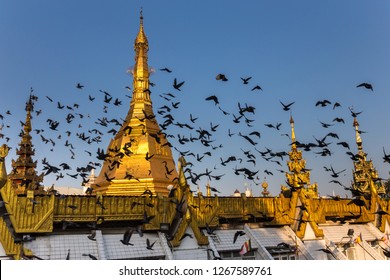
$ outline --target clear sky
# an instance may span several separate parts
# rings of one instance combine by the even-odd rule
[[[7,159],[8,172],[19,141],[20,124],[25,118],[24,108],[32,86],[39,99],[35,105],[35,110],[43,110],[40,115],[34,114],[33,129],[44,129],[40,134],[32,132],[39,172],[42,168],[41,160],[45,157],[54,167],[66,161],[73,169],[63,171],[65,178],[56,180],[55,176],[47,176],[43,185],[80,186],[81,178],[73,179],[65,174],[76,174],[76,168],[96,161],[97,148],[106,149],[112,136],[108,131],[119,126],[103,127],[96,123],[98,118],[116,119],[125,118],[129,105],[131,92],[124,87],[132,85],[132,77],[126,71],[134,65],[133,43],[139,28],[139,10],[143,9],[145,31],[149,41],[149,66],[155,69],[150,81],[157,84],[151,89],[154,111],[160,124],[165,120],[157,111],[164,105],[172,106],[171,102],[181,102],[171,113],[177,122],[190,123],[190,114],[197,119],[192,130],[169,125],[166,132],[176,137],[169,139],[178,151],[191,151],[202,156],[206,152],[211,152],[211,156],[205,155],[201,162],[189,155],[186,159],[194,164],[193,171],[199,173],[212,169],[212,175],[225,175],[219,180],[214,179],[209,183],[227,196],[237,189],[243,192],[248,185],[257,196],[262,191],[259,185],[266,176],[271,194],[277,195],[286,178],[278,169],[287,170],[287,157],[272,159],[280,161],[281,165],[264,159],[257,150],[264,151],[268,148],[274,152],[289,151],[291,140],[282,134],[290,133],[290,114],[294,115],[296,140],[306,143],[322,138],[329,132],[337,133],[339,139],[327,137],[332,156],[321,156],[319,147],[303,153],[311,172],[311,182],[318,182],[320,194],[345,194],[342,187],[329,181],[333,179],[323,167],[332,165],[337,172],[346,169],[338,178],[345,186],[351,186],[353,163],[346,153],[347,149],[335,144],[342,141],[349,143],[352,152],[357,153],[353,121],[349,108],[359,113],[358,120],[362,131],[363,147],[382,178],[389,178],[389,164],[383,162],[383,149],[390,154],[390,123],[387,110],[390,103],[390,1],[385,1],[147,1],[0,1],[0,111],[4,137],[0,141],[13,147]],[[210,130],[211,123],[219,126],[211,138],[216,149],[208,148],[197,142],[180,145],[177,136],[195,137],[198,128]],[[256,108],[254,114],[246,113],[252,127],[248,127],[242,117],[240,123],[233,123],[233,115],[239,116],[238,102],[242,107],[247,104]],[[95,128],[104,132],[100,143],[87,144],[75,135],[82,132],[93,137],[98,136],[87,132]],[[258,180],[252,181],[234,174],[233,169],[242,167],[257,171]],[[102,89],[123,102],[120,106],[104,103]],[[217,95],[222,109],[231,115],[226,115],[205,97]],[[254,131],[260,132],[261,137],[249,136],[256,143],[255,147],[238,134],[247,135]],[[221,165],[221,158],[225,160],[233,155],[244,160]],[[49,129],[48,118],[60,122],[57,132]],[[185,82],[180,92],[171,87],[174,79]],[[74,146],[75,159],[71,159],[69,148],[64,146],[66,140]],[[316,101],[328,99],[332,104],[325,107],[315,106]],[[372,83],[374,91],[356,86],[364,82]],[[243,151],[248,151],[255,156],[255,163],[249,162]],[[165,93],[175,94],[175,99],[168,101],[161,97]],[[77,117],[69,124],[64,120],[70,112]],[[280,102],[293,104],[290,111],[284,111]],[[274,124],[281,123],[279,131],[264,125],[269,123]],[[219,73],[225,74],[229,81],[215,80]],[[41,136],[54,141],[56,145],[42,143]],[[200,189],[205,191],[206,178],[199,181]],[[337,117],[344,118],[345,124],[333,121]],[[75,87],[78,82],[85,86],[81,91]],[[245,86],[241,78],[252,77]],[[329,128],[323,128],[320,122],[332,124]],[[174,148],[173,152],[176,163],[179,154]],[[172,73],[160,71],[164,67],[171,69]],[[66,108],[58,110],[57,101]],[[341,107],[332,108],[335,102],[339,102]],[[263,89],[250,91],[256,85]],[[228,137],[228,129],[236,135]],[[64,132],[68,130],[73,133],[68,137]],[[271,171],[274,175],[267,175],[264,170]],[[96,99],[90,102],[88,95]],[[102,110],[108,104],[107,113]]]

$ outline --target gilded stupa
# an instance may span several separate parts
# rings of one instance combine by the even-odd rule
[[[354,167],[352,188],[357,192],[353,195],[359,194],[370,195],[373,193],[376,193],[380,195],[385,195],[385,189],[379,177],[376,169],[374,168],[372,160],[367,160],[367,154],[363,150],[363,146],[359,128],[359,124],[356,117],[354,117],[353,125],[355,129],[355,134],[356,142],[358,149],[358,153],[354,157],[353,161]]]
[[[41,184],[43,181],[44,173],[38,175],[36,169],[37,165],[37,161],[32,160],[35,153],[32,142],[32,137],[30,133],[32,130],[31,120],[32,118],[31,113],[33,112],[35,96],[32,94],[32,89],[30,95],[25,107],[26,113],[26,119],[24,123],[22,123],[23,128],[20,134],[21,140],[19,144],[19,148],[15,151],[18,157],[16,160],[12,160],[12,170],[9,176],[16,193],[21,194],[25,194],[27,190],[32,190],[36,193],[40,193],[44,192],[43,187]]]
[[[313,197],[318,197],[318,187],[316,183],[310,185],[310,171],[306,167],[306,162],[302,156],[302,151],[297,149],[297,143],[295,135],[294,121],[291,115],[290,119],[291,131],[291,141],[292,139],[291,147],[291,151],[288,153],[290,161],[287,161],[287,165],[289,170],[290,171],[285,173],[286,175],[286,182],[292,190],[303,188],[306,194]]]
[[[121,128],[116,135],[110,142],[106,153],[101,153],[104,162],[98,178],[93,186],[95,191],[114,195],[139,195],[143,193],[147,190],[155,194],[161,194],[166,195],[169,191],[167,187],[175,184],[175,178],[177,178],[177,173],[169,143],[160,128],[157,122],[153,111],[151,97],[151,92],[149,88],[149,79],[150,71],[148,65],[148,51],[149,47],[147,38],[144,31],[142,10],[141,12],[140,19],[140,28],[134,44],[135,56],[135,64],[132,70],[133,78],[133,92],[129,110],[126,118]]]

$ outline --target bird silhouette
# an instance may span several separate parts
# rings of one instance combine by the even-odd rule
[[[239,230],[235,232],[233,240],[233,244],[236,242],[238,237],[241,236],[245,235],[247,233],[243,232],[245,231]]]
[[[89,254],[83,253],[82,256],[87,256],[92,260],[98,260],[97,257],[91,254]]]
[[[213,95],[210,96],[205,98],[206,101],[214,101],[214,104],[217,105],[219,104],[219,101],[217,96]]]
[[[333,110],[337,107],[341,107],[341,104],[339,102],[335,102],[333,106]]]
[[[386,249],[381,246],[380,245],[381,249],[382,247],[383,253],[387,258],[390,258],[390,251]]]
[[[90,239],[92,241],[96,241],[96,230],[92,230],[91,234],[87,236],[89,240]]]
[[[189,237],[189,238],[193,239],[193,236],[192,235],[188,233],[184,233],[183,236],[178,240],[180,241],[187,237]]]
[[[209,223],[206,223],[206,230],[207,234],[211,235],[215,235],[214,231],[216,230],[211,228],[210,227],[208,224]]]
[[[153,247],[157,240],[152,243],[150,243],[150,241],[147,237],[146,242],[146,246],[147,244],[146,248],[149,250],[153,250]]]
[[[321,248],[316,250],[317,251],[321,251],[328,254],[332,255],[335,259],[337,259],[333,252],[329,249],[327,248]]]
[[[161,68],[160,71],[164,71],[170,73],[173,71],[169,69],[165,67],[166,68]]]
[[[144,211],[142,223],[145,224],[151,223],[149,222],[156,216],[154,215],[148,216],[146,211]]]
[[[216,80],[227,81],[228,81],[227,77],[223,74],[219,74],[216,76]]]
[[[248,77],[246,78],[240,77],[243,83],[244,84],[248,84],[249,80],[253,77]]]
[[[384,156],[382,157],[385,163],[390,163],[390,154],[386,154],[384,147],[383,146],[383,150]]]
[[[332,166],[330,167],[332,174],[330,175],[334,178],[340,177],[339,176],[339,174],[344,172],[345,171],[347,170],[345,169],[344,169],[340,171],[336,172],[333,168]]]
[[[208,248],[205,250],[212,253],[213,260],[222,260],[222,258],[216,255],[214,251],[215,250],[210,249],[212,248]]]
[[[281,105],[283,106],[283,110],[285,111],[289,111],[291,108],[290,107],[296,102],[292,102],[288,104],[285,104],[280,101]]]
[[[145,156],[145,160],[149,161],[152,157],[153,159],[154,154],[150,155],[149,155],[148,151]]]
[[[328,100],[326,98],[325,100],[321,100],[317,101],[315,105],[316,107],[319,106],[324,107],[332,103]]]
[[[84,87],[84,85],[82,85],[79,83],[77,83],[76,88],[79,89],[83,89]]]
[[[357,87],[365,87],[363,88],[368,89],[372,91],[373,91],[373,87],[372,84],[364,82],[365,83],[362,83],[356,86]]]
[[[365,201],[360,198],[361,197],[357,197],[355,198],[350,200],[347,204],[347,205],[354,204],[360,207],[366,207]]]
[[[178,83],[176,78],[175,77],[173,86],[176,90],[181,91],[181,89],[180,89],[183,85],[185,83],[184,81],[179,83]]]
[[[252,91],[258,90],[262,90],[262,88],[258,85],[254,86],[251,90]]]
[[[130,240],[134,230],[131,228],[130,228],[126,230],[123,236],[123,239],[120,240],[122,244],[126,245],[130,245],[132,246],[135,244],[130,243]]]

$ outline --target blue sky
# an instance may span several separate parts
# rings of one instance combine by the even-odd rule
[[[175,94],[180,106],[173,114],[178,122],[189,122],[189,113],[199,118],[194,125],[195,129],[210,129],[210,123],[220,125],[212,137],[216,146],[222,144],[222,148],[210,150],[196,143],[184,146],[177,142],[177,134],[195,136],[196,132],[172,126],[166,132],[176,136],[170,141],[179,150],[202,154],[211,150],[212,156],[207,156],[200,162],[191,157],[186,159],[194,164],[193,169],[198,173],[208,169],[215,175],[225,174],[222,179],[209,182],[227,196],[237,188],[242,192],[248,185],[257,196],[262,189],[257,185],[266,175],[271,194],[277,195],[286,178],[277,169],[287,170],[285,157],[280,166],[273,162],[264,160],[254,148],[263,151],[268,147],[275,152],[290,150],[290,140],[281,134],[290,133],[289,117],[293,115],[297,140],[304,142],[312,142],[330,132],[338,133],[339,139],[328,138],[332,155],[325,157],[316,154],[320,149],[302,153],[311,171],[311,181],[319,184],[320,194],[345,193],[339,185],[328,182],[333,179],[323,167],[332,165],[335,170],[347,169],[338,179],[348,187],[352,179],[353,163],[337,142],[348,141],[352,152],[357,152],[352,118],[348,108],[352,106],[355,111],[362,111],[358,118],[365,150],[382,178],[388,178],[389,165],[383,162],[383,148],[390,154],[389,133],[390,122],[387,116],[390,88],[388,80],[390,76],[390,2],[384,1],[147,1],[0,1],[0,89],[1,97],[0,112],[4,126],[2,133],[11,140],[0,139],[4,143],[14,148],[7,159],[9,172],[11,158],[15,158],[15,149],[19,141],[20,121],[25,119],[24,107],[32,87],[39,98],[34,109],[43,111],[33,119],[33,129],[44,129],[43,136],[55,140],[55,146],[43,143],[38,134],[32,132],[39,171],[43,156],[54,166],[67,161],[73,168],[67,172],[75,175],[76,168],[96,160],[97,148],[106,148],[112,135],[105,133],[99,145],[88,145],[74,135],[97,127],[104,132],[109,130],[96,124],[97,118],[126,118],[130,100],[125,86],[131,86],[133,77],[126,72],[134,63],[133,43],[139,27],[139,10],[143,9],[145,31],[149,41],[149,66],[157,70],[151,76],[153,105],[155,113],[168,102],[158,95],[169,92]],[[238,115],[238,102],[256,107],[255,114],[246,116],[254,120],[250,128],[243,122],[236,124],[232,122],[233,114]],[[84,114],[83,120],[79,117],[69,126],[64,119],[69,111],[56,109],[57,102],[70,106],[77,102],[80,106],[71,113]],[[81,180],[68,177],[58,180],[49,175],[44,181],[44,185],[79,186]],[[258,171],[259,180],[253,182],[234,174],[233,169],[241,166]],[[103,112],[103,94],[98,90],[104,90],[123,101],[121,106],[109,106],[107,114]],[[237,134],[247,135],[254,130],[261,132],[261,139],[252,137],[258,144],[254,147]],[[219,162],[231,155],[245,159],[243,164],[231,163],[224,167]],[[211,102],[204,99],[216,94],[223,109],[232,114],[226,116]],[[67,138],[76,148],[75,160],[71,160],[69,149],[63,146]],[[256,165],[247,162],[243,151],[251,151],[256,157]],[[185,82],[180,93],[171,86],[174,78]],[[50,131],[47,119],[60,121],[58,131]],[[314,103],[325,98],[333,104],[326,107],[316,107]],[[374,91],[355,87],[362,82],[372,83]],[[224,82],[214,79],[219,72],[225,74],[230,81]],[[289,111],[283,111],[280,102],[286,103],[295,102]],[[281,123],[280,131],[266,127],[267,123]],[[345,124],[331,122],[336,117],[344,118]],[[253,77],[245,86],[239,77]],[[326,129],[321,126],[320,121],[334,125]],[[79,82],[86,86],[80,91],[74,86]],[[263,91],[250,91],[257,84],[262,87]],[[169,67],[173,72],[169,74],[158,69]],[[338,102],[343,106],[332,109],[334,102]],[[206,180],[198,182],[203,191]],[[273,172],[273,176],[264,174],[264,169]],[[88,94],[97,98],[92,102],[88,100]],[[66,130],[72,131],[72,137],[64,135]],[[228,128],[236,135],[227,137]],[[180,154],[173,149],[175,161]],[[158,120],[161,124],[165,120],[158,114]],[[85,150],[93,153],[91,158]],[[12,115],[5,114],[8,109]]]

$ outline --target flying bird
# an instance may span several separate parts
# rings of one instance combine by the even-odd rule
[[[173,86],[176,90],[181,91],[181,88],[180,90],[181,86],[185,83],[185,81],[178,83],[176,78],[175,77]]]
[[[169,69],[165,67],[166,68],[161,68],[160,71],[164,71],[170,73],[173,71]]]
[[[249,77],[245,78],[240,77],[243,82],[243,84],[248,84],[249,80],[253,77]]]
[[[216,76],[216,80],[228,81],[228,80],[224,74],[219,74]]]
[[[337,107],[341,107],[341,104],[339,102],[335,102],[333,106],[333,110]]]
[[[317,107],[318,106],[324,107],[332,103],[330,101],[325,99],[326,100],[321,100],[316,102],[315,106]]]
[[[96,235],[96,230],[92,230],[91,234],[87,236],[89,240],[90,239],[92,241],[96,241],[96,237],[95,239]]]
[[[123,237],[124,238],[120,240],[122,244],[126,245],[130,245],[132,246],[135,244],[131,244],[130,241],[131,237],[133,233],[133,229],[127,229],[124,234]]]
[[[359,87],[363,87],[372,91],[373,91],[373,87],[372,84],[364,82],[365,83],[362,83],[356,86]]]
[[[147,246],[145,247],[149,250],[153,250],[153,247],[157,240],[152,243],[150,243],[150,241],[147,237],[146,242]]]
[[[234,244],[239,236],[242,236],[246,234],[244,231],[240,230],[239,230],[235,232],[233,240],[233,244]]]
[[[251,90],[252,91],[258,90],[262,90],[262,88],[258,85],[254,86]]]
[[[76,88],[79,89],[83,89],[84,87],[84,85],[82,85],[79,83],[77,83]]]
[[[329,249],[327,248],[323,249],[325,248],[322,248],[315,251],[321,251],[325,253],[330,254],[336,259],[337,259],[333,252]]]
[[[82,256],[87,256],[92,260],[98,260],[97,257],[91,254],[87,254],[83,253]]]
[[[193,239],[193,236],[192,235],[188,233],[184,233],[183,236],[178,240],[180,241],[184,239],[186,237],[191,237],[189,238]]]
[[[339,174],[347,170],[345,169],[341,171],[337,172],[336,173],[332,166],[330,166],[331,172],[332,172],[331,176],[334,178],[340,177],[339,176]]]
[[[283,106],[283,110],[285,111],[289,111],[291,108],[290,107],[296,102],[292,102],[288,104],[285,104],[280,101],[281,105]]]
[[[219,101],[217,96],[213,95],[210,96],[205,98],[206,101],[214,101],[214,104],[217,105],[219,104]]]

